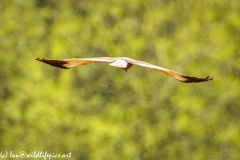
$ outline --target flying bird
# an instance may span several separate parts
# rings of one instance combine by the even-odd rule
[[[130,68],[131,68],[133,64],[153,69],[159,72],[161,72],[171,76],[176,79],[182,82],[189,83],[193,83],[209,81],[214,80],[214,77],[207,76],[206,78],[200,78],[186,75],[170,70],[142,61],[135,60],[127,57],[99,57],[97,58],[76,58],[68,59],[56,60],[52,60],[36,58],[36,60],[50,65],[56,67],[62,68],[63,69],[67,69],[83,65],[91,64],[101,62],[109,62],[111,66],[117,67],[126,71]]]

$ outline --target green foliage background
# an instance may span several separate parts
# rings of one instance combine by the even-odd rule
[[[29,153],[36,151],[63,154],[71,152],[72,158],[84,160],[93,159],[129,159],[133,160],[142,159],[150,160],[163,159],[169,159],[173,160],[186,159],[198,160],[229,159],[240,159],[240,89],[240,52],[239,48],[240,42],[239,36],[240,30],[240,2],[236,0],[229,1],[223,0],[198,0],[194,1],[186,0],[122,0],[118,1],[106,0],[71,0],[67,1],[39,0],[0,0],[0,85],[0,151],[11,151],[18,153],[23,150]],[[83,66],[69,70],[54,68],[34,60],[37,56],[51,59],[72,58],[101,57],[99,56],[127,56],[138,60],[142,60],[183,73],[195,76],[204,77],[210,74],[215,77],[215,81],[205,83],[191,84],[182,83],[170,77],[152,70],[134,66],[126,73],[105,63],[94,65]]]

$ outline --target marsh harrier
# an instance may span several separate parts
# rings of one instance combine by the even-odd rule
[[[214,77],[207,76],[206,78],[200,78],[186,75],[169,70],[152,64],[141,61],[136,60],[126,57],[114,57],[116,58],[108,57],[100,57],[96,58],[75,58],[69,59],[55,60],[51,60],[36,58],[37,61],[39,61],[43,62],[52,66],[58,67],[63,69],[67,69],[79,66],[79,65],[94,64],[92,63],[103,62],[110,62],[110,64],[109,65],[117,67],[126,71],[130,68],[131,68],[133,64],[149,68],[153,69],[159,72],[165,73],[165,74],[169,75],[178,80],[186,83],[201,82],[210,81],[214,79]]]

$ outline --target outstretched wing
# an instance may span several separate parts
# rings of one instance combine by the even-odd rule
[[[51,60],[36,58],[36,60],[37,60],[50,65],[61,68],[66,69],[72,68],[81,65],[91,64],[99,62],[113,62],[109,65],[120,67],[118,68],[125,68],[127,69],[131,67],[129,64],[135,64],[141,66],[153,69],[159,72],[165,73],[165,74],[169,75],[178,80],[186,83],[199,82],[209,81],[214,80],[214,77],[207,76],[206,78],[202,78],[190,76],[175,72],[158,66],[141,61],[139,61],[126,57],[118,57],[114,58],[108,57],[100,57],[96,58],[77,58],[69,59],[55,60]],[[127,67],[128,65],[130,66],[128,67]]]
[[[91,64],[99,62],[114,62],[114,58],[106,57],[100,57],[98,58],[77,58],[69,59],[55,60],[51,60],[36,58],[36,60],[50,65],[53,66],[65,69],[67,69],[79,66],[80,65],[84,65]]]
[[[161,72],[171,76],[176,79],[183,82],[187,83],[191,83],[196,82],[194,83],[208,81],[214,80],[214,77],[207,76],[206,78],[202,78],[190,76],[175,72],[158,66],[144,62],[143,61],[131,60],[131,63],[134,64],[145,67],[153,69],[159,72]]]

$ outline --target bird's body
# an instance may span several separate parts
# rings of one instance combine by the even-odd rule
[[[205,78],[200,78],[186,75],[169,70],[143,61],[134,60],[134,59],[126,57],[99,57],[97,58],[75,58],[69,59],[55,60],[51,60],[36,58],[36,60],[46,63],[50,65],[64,69],[67,69],[79,66],[79,65],[83,65],[96,63],[99,62],[107,62],[111,63],[108,65],[114,66],[127,71],[128,69],[132,67],[133,64],[149,68],[153,69],[159,72],[162,72],[173,77],[174,78],[180,81],[187,83],[195,82],[199,82],[210,81],[214,79],[214,77],[211,77],[209,76]]]

